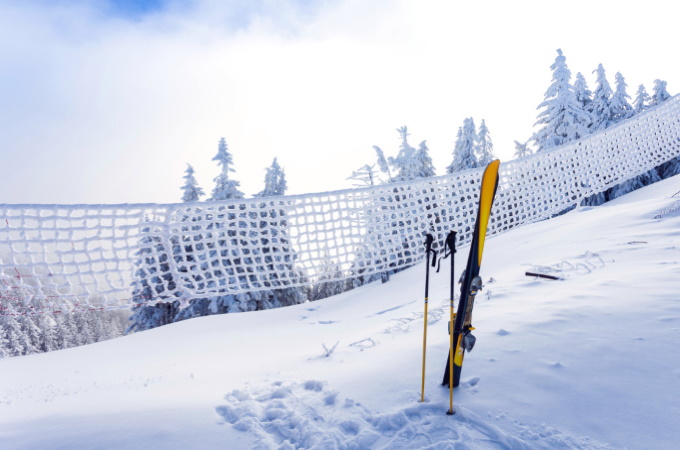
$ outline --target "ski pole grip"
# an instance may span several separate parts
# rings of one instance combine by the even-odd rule
[[[431,266],[435,268],[436,262],[436,253],[437,252],[432,249],[432,245],[434,240],[434,238],[431,233],[427,233],[426,236],[426,257],[429,258],[430,253],[434,253],[434,258],[432,259]]]
[[[451,230],[447,236],[446,241],[446,245],[452,253],[456,253],[455,243],[456,239],[456,231]]]

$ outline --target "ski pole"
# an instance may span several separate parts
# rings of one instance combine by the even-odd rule
[[[450,231],[446,240],[446,246],[449,248],[451,256],[450,285],[450,314],[449,331],[450,339],[449,362],[449,370],[450,408],[446,415],[451,415],[455,414],[453,407],[453,372],[454,350],[454,341],[453,343],[454,334],[452,329],[454,322],[454,286],[455,282],[454,273],[454,263],[455,259],[454,255],[456,251],[455,247],[456,231]]]
[[[422,366],[421,389],[421,402],[424,402],[425,373],[426,359],[427,326],[428,324],[428,311],[429,289],[429,277],[430,257],[430,253],[433,252],[432,245],[434,238],[429,232],[426,236],[426,276],[425,289],[424,312],[424,322],[423,345]],[[432,262],[433,267],[436,263],[436,252]]]

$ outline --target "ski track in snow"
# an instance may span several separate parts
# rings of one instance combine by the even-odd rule
[[[257,449],[335,448],[340,449],[453,449],[550,449],[555,448],[598,449],[611,447],[585,437],[571,436],[545,424],[535,425],[525,424],[509,418],[507,412],[482,418],[457,404],[455,417],[444,415],[448,407],[441,403],[418,403],[414,397],[411,406],[386,413],[375,413],[352,399],[342,398],[338,392],[327,388],[323,381],[309,380],[301,383],[279,381],[263,386],[235,390],[225,396],[225,404],[216,407],[215,411],[224,423],[230,424],[234,429],[254,435]],[[463,383],[465,388],[476,388],[479,378],[474,378]],[[492,425],[494,419],[502,426]]]

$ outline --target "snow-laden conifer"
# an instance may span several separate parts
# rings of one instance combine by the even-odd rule
[[[651,98],[647,92],[643,84],[639,84],[633,104],[634,110],[636,114],[638,114],[648,109],[649,105],[651,101]]]
[[[459,171],[478,167],[478,163],[475,151],[477,136],[476,127],[472,118],[465,118],[463,127],[459,128],[453,152],[453,161],[447,168],[447,173],[454,173]]]
[[[624,78],[620,72],[617,72],[615,76],[615,81],[616,87],[611,100],[611,108],[613,119],[615,123],[625,120],[631,117],[635,114],[634,108],[629,102],[630,97],[626,91],[627,85]]]
[[[591,105],[593,116],[593,123],[590,128],[592,132],[603,130],[615,123],[614,118],[614,112],[612,108],[612,100],[613,92],[609,83],[607,80],[605,71],[601,63],[594,72],[597,78],[596,82],[597,86],[593,94],[593,101]]]
[[[654,87],[650,106],[654,106],[658,105],[667,100],[671,97],[667,90],[667,82],[659,79],[654,80]]]
[[[7,301],[4,305],[3,315],[0,316],[0,335],[5,336],[3,341],[5,350],[3,352],[4,356],[19,356],[27,354],[27,347],[31,347],[27,342],[19,320],[20,317],[15,309],[12,301]]]
[[[477,142],[476,151],[478,159],[478,164],[483,167],[487,165],[496,158],[493,151],[493,143],[484,119],[482,119],[477,136]]]
[[[521,142],[514,140],[515,148],[514,157],[517,159],[525,157],[532,154],[533,153],[531,149],[529,147],[528,142],[520,143]]]
[[[542,126],[532,139],[537,143],[538,151],[543,151],[589,135],[588,125],[592,120],[591,115],[586,111],[578,100],[573,87],[570,83],[571,74],[566,63],[566,58],[560,49],[557,49],[558,55],[550,68],[553,72],[551,84],[545,94],[545,100],[537,107],[544,110],[538,115],[535,125]]]
[[[263,191],[259,192],[256,196],[261,197],[265,197],[285,195],[287,188],[287,184],[284,170],[278,163],[277,158],[274,159],[270,167],[266,169],[266,173],[264,183],[265,185]]]
[[[435,176],[436,174],[432,159],[429,155],[429,147],[428,149],[425,139],[420,143],[419,147],[414,156],[416,168],[417,168],[416,176],[423,178]]]
[[[378,146],[373,146],[377,156],[377,163],[379,168],[381,172],[385,173],[387,176],[387,181],[388,183],[393,181],[391,172],[388,161],[383,152]]]
[[[215,186],[212,192],[212,196],[210,200],[214,201],[218,201],[230,199],[239,199],[244,197],[244,194],[239,190],[240,184],[238,181],[229,178],[229,173],[235,170],[230,166],[233,165],[233,159],[231,154],[228,150],[227,144],[225,138],[221,138],[219,142],[218,151],[213,160],[218,162],[221,167],[221,173],[214,179]]]
[[[194,175],[195,172],[193,168],[190,164],[187,164],[187,168],[184,175],[185,183],[181,189],[183,191],[182,200],[184,202],[195,202],[199,201],[201,196],[205,195],[203,189],[199,186],[197,181]]]
[[[579,71],[575,78],[574,85],[573,85],[575,94],[578,101],[580,103],[584,110],[589,111],[592,100],[593,94],[588,87],[587,83],[583,75]]]
[[[397,173],[396,174],[393,181],[408,181],[418,177],[418,169],[415,158],[416,150],[408,142],[408,138],[409,134],[406,125],[396,130],[399,132],[401,138],[401,142],[398,154],[395,158],[390,157],[389,161]]]

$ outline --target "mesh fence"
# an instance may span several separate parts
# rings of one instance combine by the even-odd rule
[[[210,296],[312,285],[320,280],[341,280],[408,267],[424,258],[424,234],[432,232],[440,248],[449,229],[458,231],[459,245],[469,242],[474,227],[482,168],[409,182],[325,193],[187,204],[85,205],[0,205],[0,299],[5,303],[41,305],[50,311],[73,309],[92,304],[126,308],[135,303],[193,299]],[[659,106],[618,125],[578,141],[539,154],[501,164],[499,188],[489,224],[489,234],[495,234],[525,224],[549,218],[588,197],[641,174],[680,155],[680,95]]]

